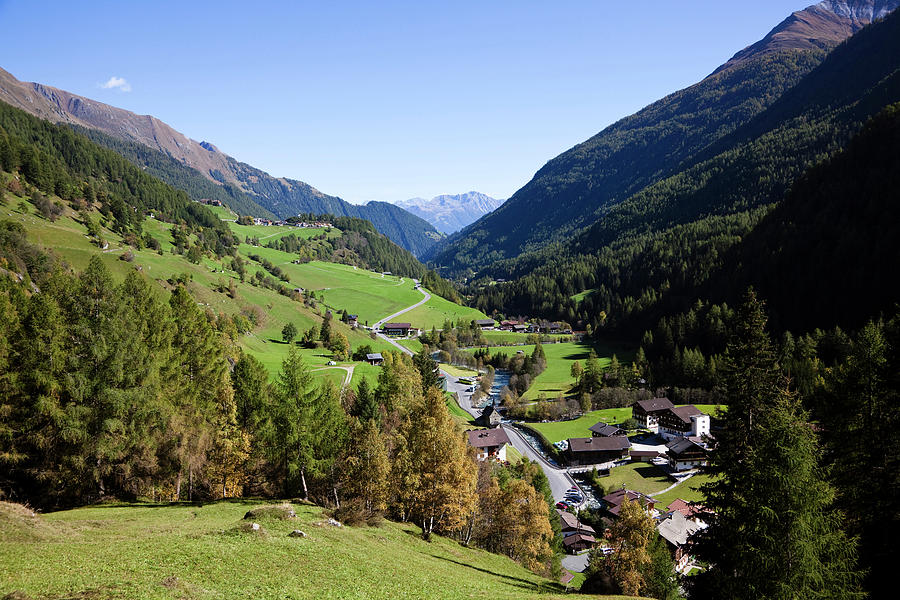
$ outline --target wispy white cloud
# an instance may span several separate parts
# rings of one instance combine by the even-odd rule
[[[132,89],[130,85],[127,80],[121,77],[111,76],[107,82],[101,85],[102,88],[107,89],[116,89],[122,92],[130,92]]]

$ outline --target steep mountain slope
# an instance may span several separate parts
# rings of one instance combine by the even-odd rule
[[[158,152],[195,171],[210,181],[230,189],[226,202],[236,210],[249,212],[255,216],[266,216],[271,213],[283,218],[301,213],[324,213],[368,219],[381,232],[406,249],[419,256],[442,237],[429,223],[393,205],[355,206],[337,197],[327,195],[301,181],[275,177],[221,152],[209,142],[196,142],[155,117],[137,114],[42,84],[22,82],[0,68],[0,100],[48,121],[62,123],[98,130],[117,139],[140,144]],[[157,156],[125,149],[129,159],[142,167],[158,169],[154,173],[173,185],[193,194],[202,187],[195,182],[187,182],[183,173],[173,176],[176,169],[171,163],[160,169],[165,160]],[[254,202],[264,210],[254,210]],[[106,145],[102,139],[95,139],[99,143]]]
[[[723,70],[744,62],[762,54],[785,49],[827,49],[836,45],[873,21],[884,17],[897,7],[898,3],[890,0],[826,0],[803,10],[795,12],[776,27],[760,41],[740,51],[715,72]]]
[[[493,265],[487,272],[497,276],[520,278],[512,282],[483,288],[476,305],[487,313],[499,307],[528,314],[537,313],[592,325],[643,327],[661,315],[684,311],[703,293],[706,284],[717,270],[724,269],[726,280],[736,266],[726,258],[733,247],[749,234],[808,169],[840,151],[861,128],[863,123],[888,105],[900,101],[900,11],[864,29],[834,50],[824,62],[761,115],[704,151],[693,166],[644,189],[607,211],[604,217],[567,244],[558,244]],[[801,264],[815,272],[817,257],[806,257]],[[878,264],[894,264],[896,257],[882,254]],[[806,326],[807,321],[779,324],[794,329]],[[572,296],[584,290],[595,290],[577,301]],[[814,303],[823,301],[804,294],[805,302]]]
[[[811,170],[795,182],[786,198],[724,258],[725,267],[713,276],[706,287],[707,296],[716,301],[731,301],[752,284],[767,301],[777,327],[780,322],[798,331],[809,331],[816,327],[859,327],[872,317],[892,310],[900,294],[897,277],[887,276],[884,266],[900,262],[900,107],[899,103],[890,106],[870,121],[841,153]]]
[[[533,178],[500,208],[452,237],[426,257],[433,262],[459,274],[568,238],[575,231],[599,219],[610,208],[651,184],[676,173],[700,151],[755,117],[817,65],[836,42],[836,28],[820,19],[809,19],[809,36],[791,46],[789,37],[779,38],[780,47],[769,46],[767,51],[748,53],[744,59],[717,71],[699,83],[675,93],[616,123],[590,139],[548,162]],[[800,12],[832,11],[834,21],[844,23],[843,32],[849,35],[858,24],[866,22],[864,7],[871,3],[866,0],[856,0],[848,3],[823,3]],[[897,6],[900,2],[893,0],[879,10]],[[844,5],[860,8],[845,15]],[[824,27],[819,31],[811,28],[816,22]]]
[[[430,223],[439,231],[446,234],[451,234],[470,224],[482,216],[496,209],[503,204],[503,200],[499,200],[475,191],[471,191],[464,194],[452,195],[439,195],[429,200],[422,198],[415,198],[394,203],[397,205],[422,218]]]

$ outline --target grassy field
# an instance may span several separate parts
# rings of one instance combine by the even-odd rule
[[[429,329],[433,327],[442,328],[444,322],[448,320],[456,323],[463,322],[467,323],[473,320],[488,318],[481,312],[476,309],[459,305],[433,294],[431,299],[425,304],[403,315],[402,320],[420,328]]]
[[[548,343],[542,344],[547,360],[547,368],[533,382],[531,386],[522,397],[527,400],[536,400],[542,395],[552,400],[560,394],[567,395],[576,381],[570,374],[571,365],[578,360],[583,366],[593,348],[597,354],[602,368],[607,367],[614,353],[621,363],[631,360],[633,351],[620,344],[597,342],[565,342],[563,343]],[[506,348],[489,348],[492,353],[501,352],[511,356],[520,351],[530,355],[534,349],[533,344]]]
[[[665,489],[675,483],[663,471],[653,464],[637,462],[616,467],[610,470],[610,475],[601,479],[604,488],[610,491],[618,490],[624,485],[627,489],[647,494],[655,493]]]
[[[488,343],[498,345],[514,345],[525,344],[528,336],[532,334],[498,330],[487,330],[482,332],[483,337]],[[546,336],[550,339],[555,340],[571,337],[567,336],[551,335],[553,336]]]
[[[579,303],[587,296],[596,289],[588,289],[590,290],[585,290],[576,294],[572,295],[573,296],[569,297],[577,303]]]
[[[460,367],[442,363],[438,367],[452,376],[459,378],[464,377],[473,377],[478,376],[478,372],[464,367]]]
[[[709,476],[701,474],[695,475],[665,493],[654,496],[660,507],[667,507],[670,503],[679,498],[689,502],[703,502],[704,496],[699,488],[710,480]]]
[[[620,423],[631,417],[631,408],[614,408],[588,412],[576,420],[542,423],[529,423],[530,427],[540,432],[549,442],[554,443],[561,440],[576,437],[590,437],[591,433],[588,428],[601,421],[608,423]]]
[[[416,338],[412,338],[408,339],[404,339],[396,340],[399,344],[408,349],[414,353],[418,353],[423,349],[423,344]]]
[[[233,598],[279,599],[364,598],[544,598],[563,597],[561,586],[527,571],[506,557],[464,547],[454,541],[436,536],[429,543],[422,540],[415,525],[384,522],[380,527],[332,527],[323,523],[328,518],[318,507],[294,504],[298,517],[284,521],[275,518],[257,519],[262,529],[253,532],[241,517],[260,502],[224,501],[218,503],[163,505],[102,505],[35,516],[19,506],[0,502],[0,593],[17,593],[16,598],[228,599]],[[287,537],[294,528],[306,532],[306,538]]]
[[[236,274],[230,271],[229,260],[217,261],[205,258],[198,264],[192,264],[180,255],[173,254],[169,224],[147,218],[143,230],[161,242],[162,255],[152,250],[132,250],[135,257],[132,263],[119,260],[126,248],[119,236],[108,230],[103,230],[103,237],[109,244],[107,251],[102,251],[85,236],[85,227],[75,220],[69,211],[53,223],[34,215],[31,205],[24,214],[11,206],[0,208],[0,217],[20,222],[26,227],[29,240],[52,251],[78,271],[85,268],[92,256],[99,255],[117,280],[122,280],[128,272],[138,268],[150,280],[159,283],[154,286],[161,298],[167,298],[168,278],[184,273],[191,279],[187,287],[202,306],[216,313],[235,314],[246,308],[257,307],[260,323],[252,334],[241,337],[241,348],[257,357],[268,368],[273,378],[288,352],[288,346],[281,341],[281,330],[287,322],[292,322],[302,331],[321,324],[322,317],[299,303],[268,289],[239,282]],[[372,340],[364,330],[354,330],[334,320],[332,329],[345,334],[353,349],[364,344],[370,344],[376,352],[394,349],[391,345],[381,340]],[[306,364],[314,369],[324,366],[332,357],[322,349],[301,349]],[[364,363],[341,363],[346,366],[354,365],[353,382],[355,386],[364,375],[374,384],[378,368]],[[313,372],[314,376],[338,383],[343,382],[346,370],[324,369]],[[234,279],[238,295],[234,299],[213,289],[219,285]],[[291,256],[281,252],[242,245],[243,250],[250,249],[272,253],[281,258]],[[250,263],[247,268],[251,274],[260,268]],[[99,223],[99,213],[92,216]]]
[[[602,421],[611,424],[620,423],[632,417],[632,408],[626,408],[616,408],[591,411],[574,420],[544,423],[529,423],[531,427],[541,432],[551,443],[574,437],[591,437],[589,428],[598,422]],[[715,414],[717,405],[694,405],[700,410],[708,414]]]

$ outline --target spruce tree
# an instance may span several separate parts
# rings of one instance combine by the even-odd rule
[[[736,334],[726,349],[724,374],[725,392],[729,405],[706,471],[714,480],[704,487],[707,528],[696,536],[695,554],[710,565],[706,572],[692,579],[692,597],[741,599],[852,598],[858,593],[854,543],[840,530],[841,516],[831,508],[834,494],[818,464],[819,450],[817,440],[796,395],[787,388],[787,382],[779,371],[765,326],[764,306],[750,290],[738,312]]]

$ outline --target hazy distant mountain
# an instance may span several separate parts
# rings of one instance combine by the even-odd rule
[[[455,195],[439,195],[429,200],[421,198],[415,198],[394,203],[431,223],[440,232],[449,234],[459,230],[502,205],[504,200],[496,199],[475,191],[471,191],[467,193]]]
[[[223,153],[211,143],[194,141],[153,116],[137,114],[56,88],[38,83],[22,82],[0,67],[0,100],[48,121],[68,124],[102,132],[124,142],[140,144],[162,155],[153,156],[114,144],[100,136],[91,136],[94,141],[110,148],[177,188],[182,189],[192,196],[210,197],[204,186],[164,162],[169,160],[194,170],[206,180],[226,189],[227,194],[220,199],[235,210],[263,217],[272,216],[286,217],[302,213],[324,213],[362,218],[371,221],[376,229],[404,248],[419,256],[443,237],[427,221],[395,205],[384,203],[371,203],[361,206],[351,204],[337,197],[328,195],[301,181],[276,177]],[[254,203],[263,209],[254,211]]]

